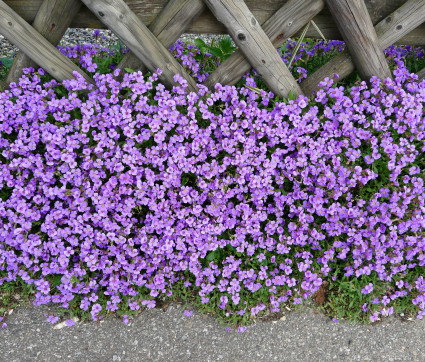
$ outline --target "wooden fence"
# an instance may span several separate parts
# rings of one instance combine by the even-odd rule
[[[392,77],[382,50],[393,44],[425,45],[425,0],[267,0],[263,1],[245,0],[12,0],[0,0],[0,33],[21,50],[18,54],[3,86],[18,79],[25,67],[40,65],[59,81],[73,78],[73,71],[77,71],[90,83],[94,84],[94,80],[80,69],[56,48],[68,27],[110,28],[130,50],[118,67],[153,71],[159,68],[163,70],[161,81],[168,86],[172,86],[174,74],[179,73],[187,80],[189,91],[197,91],[196,83],[170,53],[168,49],[184,32],[199,33],[229,33],[239,49],[216,69],[204,83],[211,89],[216,83],[234,84],[253,66],[270,89],[280,96],[287,97],[289,93],[308,95],[315,91],[320,81],[337,73],[344,78],[357,68],[362,78],[367,80],[372,76],[383,78]],[[298,84],[275,50],[291,37],[295,37],[312,18],[328,39],[344,39],[348,48],[302,82]],[[311,27],[306,37],[316,38],[320,35]],[[418,74],[425,78],[425,69]]]

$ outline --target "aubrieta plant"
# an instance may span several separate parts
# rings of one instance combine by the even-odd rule
[[[11,89],[0,94],[0,293],[13,285],[27,286],[35,295],[34,305],[56,303],[70,315],[97,320],[114,313],[128,322],[128,316],[154,306],[163,299],[186,298],[202,311],[212,312],[224,322],[241,327],[268,313],[281,311],[285,306],[300,304],[327,284],[329,296],[323,307],[332,317],[374,321],[382,317],[408,310],[421,319],[425,313],[425,162],[424,81],[419,83],[399,58],[394,59],[394,80],[372,79],[369,87],[364,81],[347,88],[334,85],[334,79],[325,79],[315,96],[282,101],[268,91],[254,92],[257,83],[254,75],[245,76],[246,86],[217,86],[210,91],[200,84],[198,93],[187,93],[185,80],[176,74],[173,90],[167,90],[158,80],[161,70],[152,74],[128,73],[118,82],[119,68],[107,74],[98,73],[90,55],[79,60],[86,71],[94,73],[95,88],[75,72],[75,79],[58,84],[54,79],[43,83],[44,71],[27,69],[18,84],[11,83]],[[185,57],[194,74],[200,70]],[[187,53],[177,45],[173,50],[181,55]]]

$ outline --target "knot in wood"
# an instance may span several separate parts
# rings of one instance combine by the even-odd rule
[[[12,22],[9,21],[8,24],[10,26],[14,25],[12,23]]]
[[[251,23],[254,27],[256,24],[257,23],[255,18],[254,17],[251,19]]]
[[[401,30],[403,27],[401,24],[399,25],[397,25],[396,30]]]
[[[98,13],[100,17],[103,17],[104,15],[104,13],[100,11]]]
[[[245,34],[241,33],[240,32],[237,36],[237,38],[241,41],[245,41],[246,39],[246,38]]]
[[[390,23],[392,21],[392,17],[390,16],[385,19],[386,23]]]

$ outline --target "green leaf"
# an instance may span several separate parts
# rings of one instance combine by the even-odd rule
[[[222,58],[224,55],[221,49],[217,47],[209,47],[208,49],[211,54],[219,58]]]
[[[51,282],[51,286],[54,287],[55,287],[61,284],[62,283],[61,280],[63,276],[62,274],[57,274],[57,276],[56,274]]]
[[[135,72],[132,68],[124,68],[126,72],[130,73]]]
[[[204,48],[208,48],[207,44],[200,38],[196,38],[194,41],[196,47],[200,49],[202,51],[201,49]]]
[[[226,54],[230,54],[233,52],[234,48],[232,45],[232,41],[230,37],[231,36],[226,36],[220,41],[219,46],[222,51]]]
[[[15,59],[6,57],[4,58],[0,58],[0,60],[2,63],[6,68],[10,68],[12,65],[14,60]]]
[[[209,48],[208,46],[204,46],[204,47],[199,48],[202,54],[209,53],[210,53]]]
[[[206,260],[209,261],[213,261],[216,257],[217,253],[216,255],[216,251],[211,251],[213,252],[208,253],[206,257]]]
[[[296,100],[297,98],[293,91],[291,90],[288,95],[288,100]]]

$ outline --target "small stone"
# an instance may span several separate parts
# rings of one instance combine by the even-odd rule
[[[282,321],[286,321],[286,316],[283,316],[279,319]]]
[[[56,329],[56,330],[64,328],[64,327],[68,325],[66,325],[66,321],[59,323],[52,328],[55,329]],[[77,317],[73,317],[72,319],[76,324],[79,320],[79,318]]]

